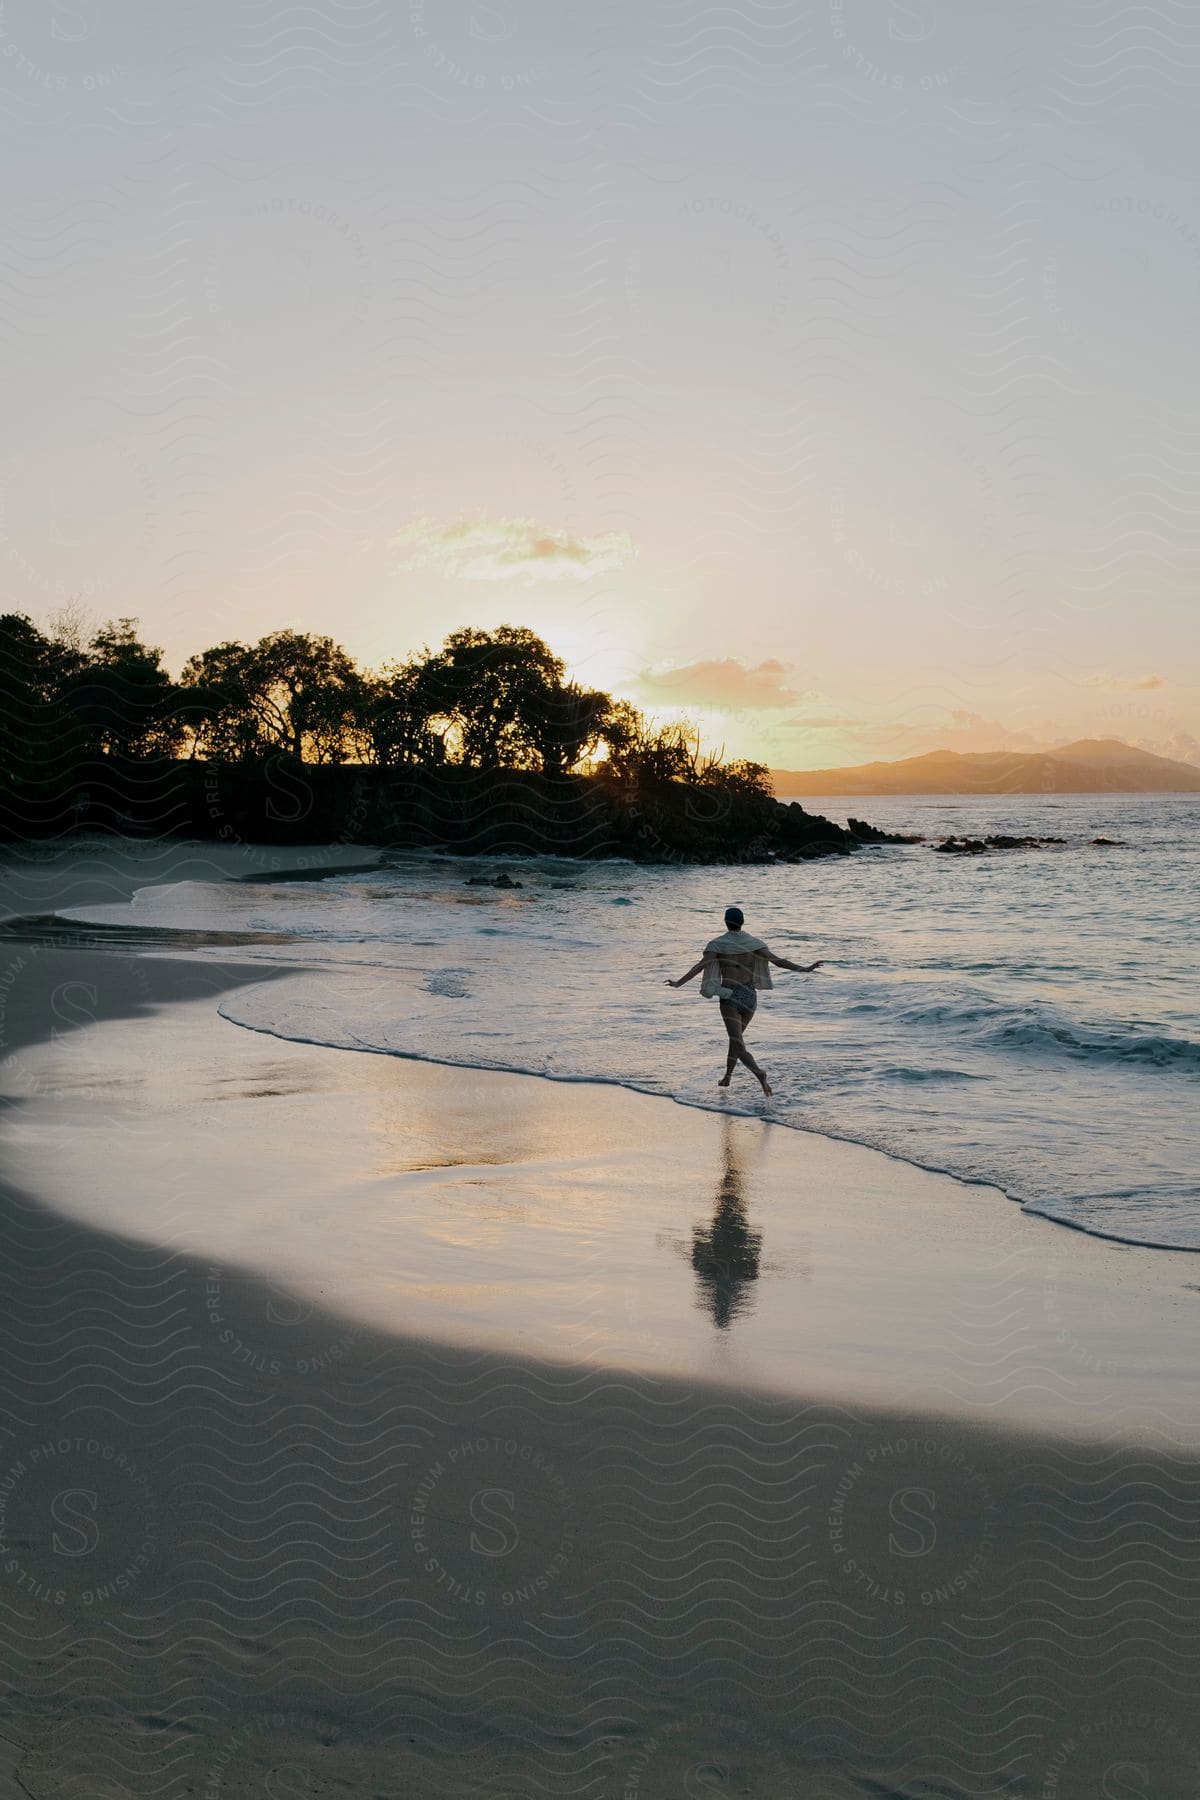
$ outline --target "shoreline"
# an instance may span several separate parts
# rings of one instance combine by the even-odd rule
[[[792,1133],[867,1150],[920,1173],[949,1179],[966,1188],[986,1189],[1028,1217],[1086,1238],[1165,1255],[1200,1256],[1200,1246],[1155,1243],[1040,1210],[1042,1203],[1024,1200],[997,1180],[962,1173],[950,1167],[908,1156],[895,1148],[872,1143],[869,1139],[771,1116],[760,1107],[753,1093],[746,1109],[657,1091],[620,1078],[592,1074],[570,1075],[506,1064],[469,1062],[361,1043],[353,1047],[293,1036],[231,1016],[218,1005],[218,1015],[234,1028],[288,1043],[350,1055],[368,1055],[481,1074],[496,1073],[574,1087],[610,1088],[716,1116],[756,1119]],[[56,914],[18,915],[0,920],[0,944],[119,951],[158,958],[189,949],[223,947],[233,952],[259,944],[302,945],[305,940],[291,934],[204,931],[195,929],[76,922]],[[324,964],[306,963],[300,955],[294,963],[245,963],[248,982],[284,979],[290,974],[323,970]],[[332,874],[362,873],[387,864],[371,864],[322,869],[281,871],[269,879],[283,882],[318,881]],[[246,872],[229,878],[238,881],[265,879]]]
[[[1110,1765],[1136,1762],[1163,1800],[1194,1794],[1200,1755],[1173,1709],[1200,1671],[1200,1552],[1179,1528],[1200,1473],[1193,1334],[1164,1302],[1164,1261],[1102,1244],[1055,1262],[1059,1314],[1033,1327],[1017,1307],[1019,1283],[1042,1282],[1054,1230],[1011,1209],[973,1208],[956,1182],[912,1175],[865,1207],[837,1170],[888,1163],[880,1152],[836,1148],[794,1193],[798,1136],[733,1122],[769,1152],[727,1240],[668,1241],[731,1183],[729,1163],[707,1170],[687,1116],[644,1095],[594,1094],[605,1142],[621,1112],[634,1141],[597,1152],[561,1085],[498,1074],[464,1092],[444,1071],[415,1063],[382,1069],[392,1184],[364,1183],[360,1210],[314,1175],[341,1242],[366,1229],[368,1198],[390,1223],[398,1273],[411,1253],[421,1193],[433,1187],[440,1256],[480,1240],[494,1282],[512,1279],[550,1243],[548,1297],[575,1267],[583,1340],[568,1357],[531,1343],[529,1295],[519,1296],[511,1340],[487,1346],[413,1328],[420,1270],[389,1285],[380,1318],[347,1309],[326,1257],[321,1294],[294,1286],[287,1270],[213,1256],[195,1229],[221,1202],[226,1169],[241,1169],[241,1229],[264,1169],[304,1229],[303,1173],[331,1123],[320,1102],[362,1089],[369,1059],[294,1048],[280,1061],[210,1012],[218,992],[263,968],[50,950],[24,999],[27,1024],[44,1030],[43,1000],[65,979],[97,986],[96,1016],[55,1040],[66,1078],[87,1084],[89,1038],[117,1086],[87,1104],[115,1110],[121,1082],[135,1082],[121,1182],[145,1145],[168,1150],[184,1127],[178,1108],[158,1118],[149,1083],[168,1043],[185,1094],[219,1045],[222,1099],[189,1214],[187,1143],[151,1194],[148,1236],[100,1224],[98,1153],[76,1218],[6,1188],[0,1194],[5,1294],[0,1353],[12,1422],[0,1441],[0,1728],[23,1792],[37,1800],[94,1790],[97,1779],[149,1794],[171,1767],[201,1792],[256,1792],[285,1766],[305,1785],[368,1793],[399,1779],[434,1800],[492,1791],[682,1792],[696,1768],[718,1768],[756,1797],[802,1792],[837,1800],[886,1791],[1095,1793]],[[611,1243],[596,1231],[622,1155],[633,1200],[625,1266],[631,1277],[658,1245],[716,1359],[632,1368],[602,1352],[595,1297]],[[772,1288],[787,1341],[787,1390],[768,1391],[736,1350],[754,1312],[716,1316],[738,1286],[762,1310]],[[100,1537],[88,1555],[57,1567],[47,1533],[58,1495],[94,1492]],[[664,1166],[689,1145],[682,1210],[659,1218],[662,1169],[645,1158],[672,1113]],[[1100,1314],[1106,1299],[1133,1305],[1143,1272],[1156,1351]],[[453,1134],[486,1130],[502,1135],[487,1194]],[[142,1066],[115,1063],[98,1034],[120,1029]],[[666,1321],[668,1295],[657,1272],[635,1292]],[[868,1347],[857,1394],[839,1382],[854,1343]],[[803,1213],[805,1266],[785,1233],[789,1213]],[[768,1177],[782,1146],[789,1176],[778,1194]],[[747,1276],[747,1234],[761,1233],[757,1274]],[[923,1262],[933,1277],[918,1293],[908,1279]]]
[[[157,956],[195,949],[225,948],[230,954],[259,945],[297,946],[298,955],[291,965],[254,963],[253,968],[270,969],[277,980],[291,971],[324,972],[325,964],[304,959],[305,938],[286,932],[238,932],[149,926],[138,923],[76,921],[60,912],[3,914],[7,870],[0,860],[0,943],[58,943],[98,949],[106,947]],[[1025,1198],[1002,1174],[976,1175],[960,1171],[950,1163],[923,1159],[854,1131],[774,1117],[762,1111],[753,1096],[749,1105],[732,1116],[769,1119],[788,1131],[873,1150],[905,1166],[935,1176],[945,1176],[972,1188],[989,1188],[1012,1207],[1079,1236],[1140,1249],[1191,1255],[1200,1253],[1200,1244],[1159,1242],[1134,1235],[1133,1230],[1107,1228],[1102,1213],[1086,1221],[1050,1209],[1062,1201]],[[182,866],[189,871],[199,859],[205,878],[238,883],[305,883],[388,868],[392,851],[379,846],[371,863],[347,859],[361,855],[362,846],[318,845],[289,847],[214,846],[219,862],[210,866],[203,854],[211,847],[200,843],[172,846],[188,851]],[[597,1085],[669,1100],[680,1106],[724,1116],[733,1110],[727,1105],[660,1091],[623,1078],[592,1074],[562,1075],[512,1064],[469,1062],[358,1042],[338,1048],[467,1071],[488,1069],[570,1085]],[[152,878],[140,858],[105,867],[106,899],[128,899],[136,887],[166,885]],[[322,1044],[322,1040],[292,1037],[224,1013],[231,1024],[275,1037],[279,1042]],[[543,861],[581,862],[587,859],[519,853],[508,859],[515,864]],[[438,862],[443,852],[419,847],[411,852],[423,861]],[[466,862],[481,860],[447,850],[447,859]],[[71,840],[60,840],[59,849],[68,860],[72,850]],[[73,898],[72,904],[86,906],[95,902]],[[258,866],[267,860],[274,866],[265,872]],[[284,863],[289,856],[302,858],[299,863]]]
[[[367,1325],[381,1325],[390,1303],[372,1282],[372,1252],[385,1264],[400,1248],[407,1281],[428,1297],[441,1289],[438,1211],[482,1184],[491,1206],[523,1210],[517,1250],[498,1265],[519,1294],[522,1260],[547,1259],[562,1283],[583,1268],[596,1293],[607,1290],[608,1322],[575,1329],[570,1296],[541,1294],[559,1322],[546,1328],[539,1352],[647,1372],[659,1357],[679,1375],[712,1380],[682,1296],[665,1333],[635,1328],[652,1291],[621,1236],[661,1203],[666,1233],[717,1232],[708,1288],[692,1254],[701,1295],[726,1304],[775,1292],[760,1268],[777,1254],[808,1283],[818,1272],[828,1288],[811,1322],[798,1330],[777,1315],[738,1376],[764,1393],[789,1391],[788,1358],[813,1369],[823,1341],[841,1362],[843,1402],[909,1385],[929,1410],[970,1411],[970,1386],[948,1396],[938,1355],[924,1341],[951,1293],[986,1313],[983,1290],[1022,1291],[1036,1317],[1029,1364],[1053,1369],[1064,1344],[1067,1358],[1038,1407],[1058,1427],[1102,1404],[1114,1381],[1131,1422],[1175,1357],[1200,1358],[1200,1303],[1186,1305],[1176,1350],[1156,1358],[1152,1314],[1195,1290],[1193,1254],[1072,1231],[971,1184],[872,1147],[772,1120],[586,1078],[542,1076],[384,1052],[364,1056],[233,1025],[220,1009],[235,992],[294,974],[294,965],[174,960],[167,956],[38,948],[40,982],[52,994],[85,982],[92,1002],[80,1036],[13,1033],[11,1003],[3,1021],[12,1108],[9,1150],[18,1169],[55,1168],[56,1190],[39,1189],[56,1209],[86,1190],[90,1217],[130,1239],[172,1249],[203,1240],[211,1257],[241,1262],[246,1275],[289,1283],[315,1304],[327,1273],[342,1268],[341,1305]],[[415,1149],[399,1188],[413,1210],[405,1242],[396,1246],[371,1158],[412,1135],[378,1123],[393,1098],[437,1124],[439,1151]],[[476,1293],[476,1336],[442,1303],[424,1300],[424,1332],[484,1353],[529,1339],[520,1301],[489,1299],[487,1282]],[[210,1182],[277,1198],[256,1259],[231,1249],[244,1229],[236,1208],[224,1225],[206,1193]],[[1127,1289],[1123,1327],[1150,1340],[1138,1354],[1157,1374],[1122,1372],[1101,1301],[1114,1285]],[[366,1249],[346,1266],[336,1229],[323,1236],[311,1217],[327,1188],[355,1218]],[[525,1189],[593,1188],[604,1170],[602,1226],[578,1206],[565,1222],[552,1199],[531,1212]],[[697,1225],[687,1195],[727,1185],[733,1170],[741,1211],[732,1224]],[[50,1126],[72,1094],[107,1096],[74,1130]],[[532,1140],[551,1148],[514,1156],[498,1120],[531,1119]],[[203,1092],[239,1105],[223,1111],[223,1146],[212,1146]],[[175,1195],[176,1239],[161,1234],[153,1196],[167,1186]],[[121,1168],[111,1199],[89,1168],[94,1157]],[[1055,1324],[1051,1283],[1072,1297],[1066,1321]],[[139,1095],[129,1122],[114,1097],[125,1087]],[[155,1135],[158,1116],[171,1138],[166,1162]],[[279,1158],[283,1144],[296,1147],[282,1182]],[[837,1320],[858,1313],[853,1343]],[[787,1199],[793,1189],[805,1195],[799,1216]],[[908,1371],[902,1382],[888,1366],[895,1355]],[[30,1091],[12,1095],[14,1068]]]
[[[608,1088],[715,1116],[753,1120],[792,1133],[865,1150],[920,1173],[948,1179],[965,1188],[986,1189],[1033,1220],[1086,1237],[1155,1254],[1200,1256],[1200,1246],[1174,1245],[1147,1242],[1036,1210],[1038,1202],[1027,1202],[987,1177],[974,1177],[847,1134],[771,1116],[759,1109],[752,1090],[750,1108],[738,1110],[735,1106],[659,1092],[619,1078],[593,1074],[568,1075],[504,1064],[467,1062],[361,1043],[355,1048],[290,1035],[232,1017],[218,1008],[221,1017],[236,1028],[279,1041],[343,1055],[369,1055],[472,1073],[506,1075],[564,1086]],[[306,972],[310,964],[281,965],[284,974]]]
[[[1200,1548],[1185,1526],[1200,1479],[1200,1291],[1186,1256],[1075,1232],[879,1150],[609,1085],[354,1054],[233,1029],[216,1008],[243,985],[287,978],[294,965],[176,958],[162,945],[9,933],[1,1021],[11,1182],[0,1184],[0,1384],[0,1768],[28,1800],[160,1792],[164,1778],[231,1800],[288,1781],[297,1792],[416,1792],[435,1800],[535,1791],[616,1800],[724,1786],[763,1799],[857,1800],[868,1792],[1090,1796],[1130,1767],[1157,1800],[1195,1800],[1200,1754],[1187,1703],[1200,1674]]]
[[[306,880],[341,872],[373,846],[334,843],[272,847],[191,839],[137,838],[100,835],[91,838],[64,836],[5,844],[0,851],[0,922],[61,913],[66,907],[128,901],[137,888],[193,880],[263,879],[271,873],[294,870]],[[289,857],[316,858],[310,867],[299,869]],[[387,853],[378,847],[378,858]]]

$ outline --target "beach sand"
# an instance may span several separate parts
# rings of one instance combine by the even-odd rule
[[[995,1191],[928,1174],[858,1147],[613,1089],[341,1053],[256,1036],[217,1016],[221,993],[279,970],[150,956],[24,928],[4,944],[4,1094],[11,1181],[1,1199],[5,1307],[0,1322],[0,1791],[50,1800],[160,1795],[589,1796],[1182,1796],[1200,1793],[1198,1495],[1200,1266],[1193,1257],[1110,1245],[1027,1216]]]

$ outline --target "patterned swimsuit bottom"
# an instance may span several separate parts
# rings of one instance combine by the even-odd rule
[[[722,998],[722,1004],[733,1006],[744,1012],[753,1013],[757,1005],[757,992],[753,986],[745,983],[728,983],[729,994]]]

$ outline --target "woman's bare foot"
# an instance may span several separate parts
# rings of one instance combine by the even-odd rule
[[[719,1080],[717,1085],[724,1087],[729,1087],[731,1084],[731,1076],[727,1075]]]
[[[768,1081],[765,1070],[757,1071],[763,1092],[766,1097],[772,1097],[773,1091]]]

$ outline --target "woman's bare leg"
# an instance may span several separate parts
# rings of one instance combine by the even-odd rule
[[[734,1067],[740,1060],[759,1081],[765,1095],[769,1097],[772,1091],[765,1073],[746,1048],[744,1037],[744,1031],[753,1014],[721,1003],[721,1011],[729,1038],[725,1076],[718,1085],[729,1087]]]
[[[741,1042],[741,1059],[752,1073],[759,1081],[765,1096],[771,1097],[773,1091],[769,1083],[766,1073],[753,1057],[746,1047],[743,1036]],[[754,1014],[749,1012],[742,1021],[742,1028],[743,1034]]]

